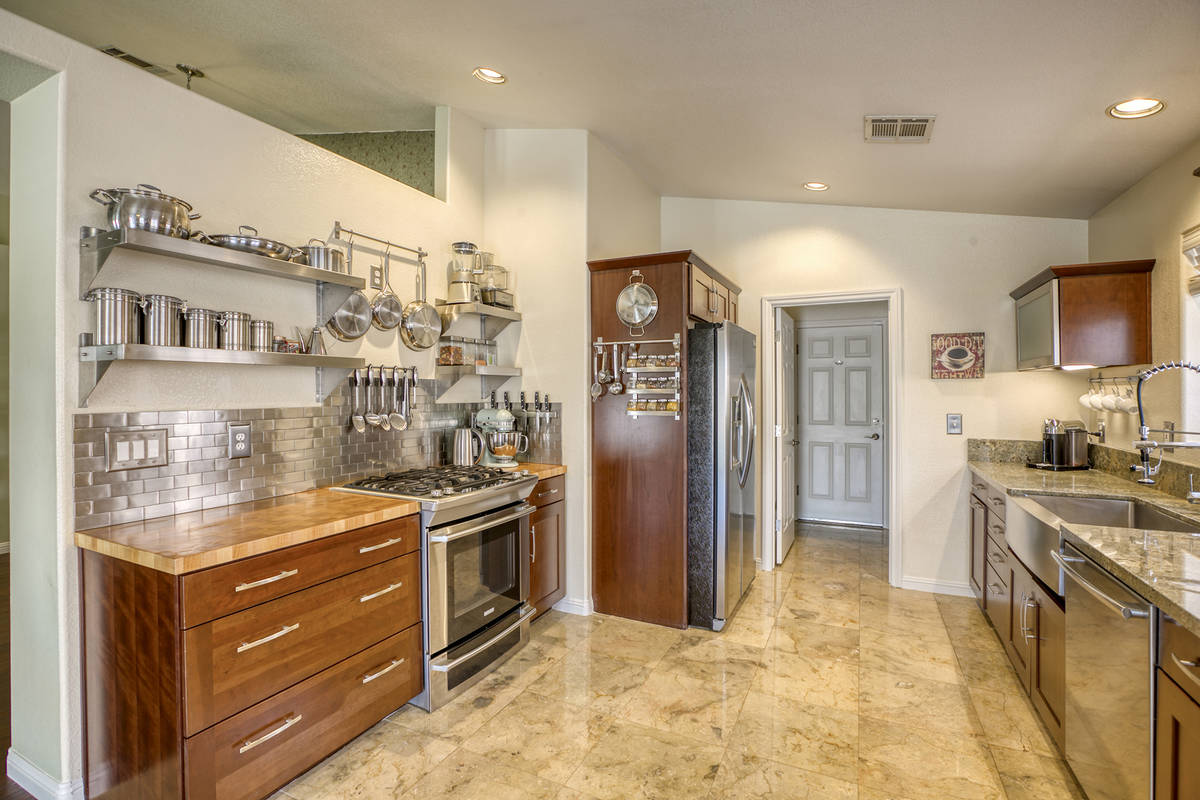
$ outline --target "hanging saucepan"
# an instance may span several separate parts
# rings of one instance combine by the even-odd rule
[[[360,338],[366,334],[370,327],[372,319],[372,308],[363,290],[354,289],[327,322],[326,326],[336,338],[345,342]],[[347,260],[348,274],[352,274],[352,241],[348,246],[349,256]]]
[[[201,217],[192,211],[192,206],[181,199],[163,193],[156,186],[139,183],[135,189],[119,188],[94,190],[89,197],[108,208],[108,223],[112,229],[138,229],[181,238],[188,238],[190,234],[190,221]]]
[[[428,349],[437,343],[443,331],[442,320],[436,308],[426,301],[426,269],[423,257],[418,260],[417,297],[404,308],[400,328],[400,335],[403,342],[409,349],[422,350]]]
[[[380,330],[393,330],[401,323],[403,316],[403,307],[399,299],[392,291],[390,284],[390,260],[387,252],[385,252],[383,269],[384,287],[376,296],[371,304],[372,314],[372,324]]]
[[[296,248],[297,253],[291,259],[297,263],[304,264],[314,268],[340,273],[346,273],[346,256],[342,251],[334,247],[329,246],[326,241],[316,238],[311,238],[306,245]]]
[[[253,226],[241,225],[237,234],[210,235],[200,232],[193,233],[191,238],[210,244],[282,260],[289,260],[299,251],[295,248],[281,242],[261,237]]]
[[[648,286],[639,270],[633,270],[627,286],[619,293],[616,302],[616,312],[618,317],[629,329],[631,337],[644,335],[645,328],[656,316],[658,308],[658,298],[653,289]]]

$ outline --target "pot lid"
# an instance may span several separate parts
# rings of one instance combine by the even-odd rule
[[[194,208],[185,201],[174,196],[162,192],[158,187],[146,184],[138,184],[136,188],[132,189],[128,188],[114,188],[103,190],[110,194],[125,194],[162,200],[183,205],[189,212]]]

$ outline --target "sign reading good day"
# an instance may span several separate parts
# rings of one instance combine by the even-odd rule
[[[931,379],[972,379],[984,377],[984,332],[971,332],[967,333],[931,334]]]

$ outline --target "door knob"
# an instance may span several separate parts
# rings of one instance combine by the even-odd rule
[[[792,447],[793,446],[799,446],[800,442],[797,440],[792,439],[790,443]]]
[[[880,440],[880,433],[872,433],[863,437],[867,439]]]

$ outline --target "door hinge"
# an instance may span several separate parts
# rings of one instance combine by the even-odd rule
[[[781,337],[781,334],[779,330],[775,330],[777,331],[774,331],[774,340],[775,342],[779,342]]]
[[[799,494],[799,488],[798,484],[795,488],[795,495],[798,496]]]
[[[781,425],[775,425],[775,435],[777,438],[781,436]]]
[[[775,523],[775,528],[776,532],[780,532],[782,529],[782,521],[781,519],[777,519]]]

